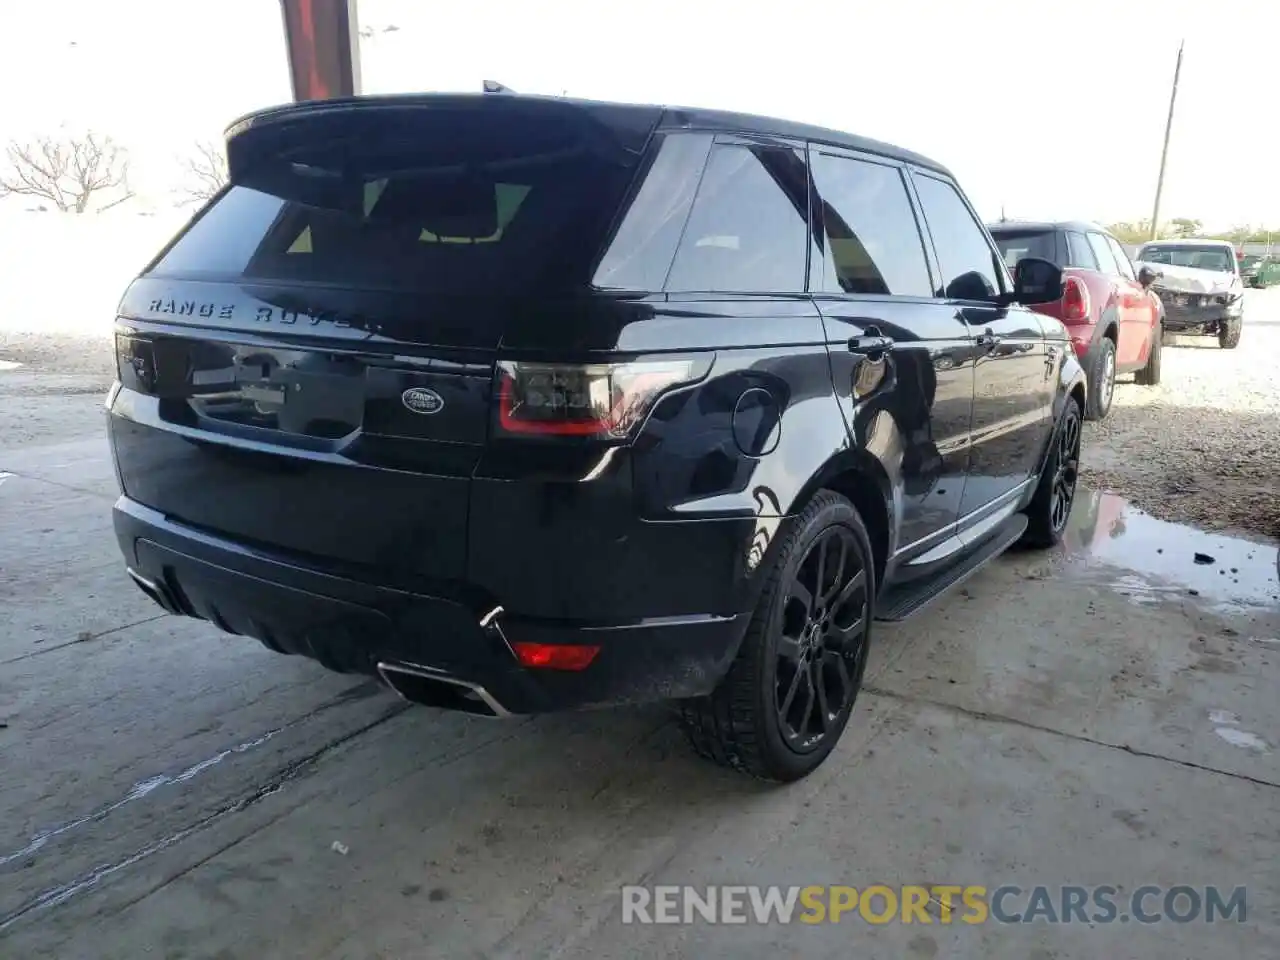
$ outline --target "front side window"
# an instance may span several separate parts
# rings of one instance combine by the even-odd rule
[[[942,274],[942,289],[936,293],[942,298],[981,301],[995,296],[1001,289],[997,273],[997,256],[987,239],[985,232],[953,185],[933,177],[920,175],[914,177],[926,221],[932,236]]]
[[[797,293],[805,290],[807,246],[808,173],[802,156],[789,148],[730,145],[715,145],[711,153],[665,288],[673,292]]]
[[[902,177],[897,167],[815,152],[811,154],[811,168],[822,208],[825,240],[821,278],[816,287],[820,292],[931,297],[931,285],[920,233]]]

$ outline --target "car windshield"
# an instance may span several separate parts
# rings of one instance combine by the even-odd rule
[[[1235,268],[1235,259],[1231,251],[1224,247],[1183,245],[1149,245],[1142,248],[1138,259],[1151,263],[1194,268],[1219,272],[1233,272]]]
[[[1001,229],[992,231],[992,236],[1006,265],[1012,270],[1019,260],[1029,257],[1034,257],[1057,263],[1056,244],[1053,230],[1013,230]]]

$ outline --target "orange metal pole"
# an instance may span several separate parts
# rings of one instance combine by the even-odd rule
[[[360,93],[359,39],[355,0],[281,0],[294,101],[316,100],[356,96]]]

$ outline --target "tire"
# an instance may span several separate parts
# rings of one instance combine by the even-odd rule
[[[1138,385],[1149,386],[1158,386],[1161,380],[1161,366],[1163,342],[1163,334],[1162,327],[1158,324],[1153,333],[1148,360],[1144,367],[1135,372],[1135,381]]]
[[[848,722],[865,670],[874,614],[875,570],[869,537],[855,506],[834,491],[822,490],[812,499],[779,549],[735,660],[712,694],[679,703],[680,722],[696,752],[714,762],[764,780],[792,783],[817,769],[834,748]],[[818,562],[822,563],[823,589],[818,588]],[[833,711],[831,701],[839,695],[840,708]],[[836,564],[834,576],[825,565]]]
[[[1241,337],[1243,322],[1243,316],[1231,318],[1224,318],[1219,324],[1217,337],[1218,335],[1219,346],[1223,349],[1233,349],[1237,347]]]
[[[1096,352],[1088,372],[1088,391],[1086,417],[1091,420],[1100,420],[1106,417],[1112,405],[1114,393],[1116,370],[1116,356],[1115,343],[1106,337],[1098,341]]]
[[[1021,542],[1035,548],[1048,548],[1060,543],[1068,523],[1077,488],[1082,428],[1080,406],[1073,397],[1068,397],[1052,436],[1052,445],[1033,498],[1024,512],[1028,518],[1028,525]]]

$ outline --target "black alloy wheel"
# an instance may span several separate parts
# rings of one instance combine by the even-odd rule
[[[1073,403],[1064,413],[1057,440],[1057,451],[1050,503],[1050,520],[1052,531],[1058,536],[1065,530],[1075,497],[1078,478],[1081,437],[1081,420]]]
[[[836,524],[823,531],[811,545],[786,586],[781,627],[776,645],[775,704],[779,731],[790,749],[805,754],[819,748],[829,733],[840,726],[858,691],[866,661],[868,612],[867,577],[853,530]]]

